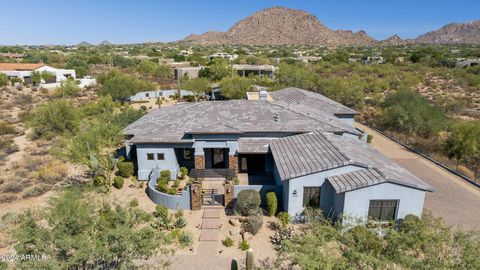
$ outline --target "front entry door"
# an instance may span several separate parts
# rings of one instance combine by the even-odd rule
[[[215,168],[226,168],[225,155],[225,149],[221,148],[214,148],[212,152],[212,167]]]

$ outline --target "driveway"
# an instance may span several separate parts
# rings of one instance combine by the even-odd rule
[[[369,134],[373,135],[372,146],[380,152],[390,158],[433,187],[436,190],[432,193],[427,192],[425,201],[424,210],[430,211],[435,217],[441,217],[448,224],[463,230],[480,229],[480,189],[468,183],[462,179],[448,172],[442,168],[412,152],[375,131],[361,124],[357,124],[357,127],[363,129]]]

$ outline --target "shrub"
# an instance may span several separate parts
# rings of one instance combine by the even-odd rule
[[[236,209],[239,214],[246,216],[251,215],[258,211],[261,201],[260,195],[258,191],[251,189],[247,190],[244,190],[239,193],[237,198],[237,202]]]
[[[174,215],[175,217],[176,218],[183,217],[184,214],[182,209],[177,209],[179,210],[176,210]]]
[[[105,177],[101,175],[99,175],[95,177],[93,181],[93,184],[98,187],[99,186],[101,186],[105,181]]]
[[[170,189],[169,189],[168,185],[161,183],[163,184],[159,184],[157,187],[158,190],[163,193],[167,193]]]
[[[174,182],[173,187],[178,188],[180,185],[180,180],[179,179],[175,179]]]
[[[0,121],[0,135],[15,134],[16,132],[16,131],[15,127],[11,124],[6,122]]]
[[[263,224],[262,217],[260,216],[253,216],[255,217],[250,217],[246,220],[243,223],[243,227],[246,232],[249,232],[253,234],[254,235],[256,235],[261,228]]]
[[[46,184],[39,184],[31,187],[26,190],[25,191],[22,196],[22,198],[24,198],[37,197],[42,195],[49,191],[51,188],[51,186]]]
[[[175,227],[178,228],[184,228],[187,224],[187,222],[185,218],[183,217],[178,217],[175,222]]]
[[[173,188],[169,188],[167,192],[167,194],[174,195],[178,194],[177,193],[177,190]]]
[[[371,143],[373,138],[373,135],[369,134],[367,136],[367,143]]]
[[[226,247],[230,247],[234,245],[234,240],[229,237],[226,237],[223,241],[222,239],[222,244]]]
[[[157,185],[166,185],[168,184],[168,180],[164,179],[163,180],[160,176],[158,179],[157,177]]]
[[[137,207],[139,206],[139,202],[137,198],[134,198],[128,203],[129,207]]]
[[[17,196],[10,194],[0,194],[0,203],[8,203],[16,200],[17,198]]]
[[[180,178],[183,179],[188,175],[188,169],[185,167],[181,167],[180,170]]]
[[[3,192],[14,193],[18,193],[22,191],[24,187],[24,185],[20,184],[21,183],[14,181],[10,181],[12,182],[8,182],[2,185],[1,190]]]
[[[234,181],[234,185],[239,185],[239,180],[236,176],[233,180]]]
[[[267,207],[268,215],[270,216],[274,216],[276,213],[278,207],[278,203],[276,193],[274,192],[268,192],[266,195]]]
[[[54,184],[64,179],[68,174],[68,169],[67,167],[62,161],[58,160],[54,160],[49,163],[48,164],[43,166],[39,169],[38,174],[39,179],[46,183]]]
[[[72,101],[61,99],[49,101],[41,105],[37,106],[31,114],[31,118],[27,122],[33,129],[32,135],[34,139],[42,137],[48,139],[50,139],[58,135],[60,135],[66,132],[75,132],[79,125],[79,115]]]
[[[250,247],[249,243],[247,242],[249,241],[244,240],[240,242],[239,247],[242,251],[245,251],[249,249]]]
[[[123,187],[124,183],[124,181],[123,177],[119,176],[115,176],[114,178],[113,185],[115,188],[120,189]]]
[[[291,220],[291,216],[286,212],[280,212],[279,214],[278,212],[277,218],[279,219],[282,226],[282,227],[286,227],[290,222]]]
[[[170,180],[171,178],[171,174],[170,170],[162,170],[160,173],[160,178]]]
[[[133,162],[122,161],[117,164],[117,167],[119,171],[119,173],[122,177],[127,178],[132,176],[134,172],[134,166]]]
[[[163,219],[168,219],[169,217],[169,212],[167,207],[163,205],[157,205],[155,208],[155,212],[153,213],[154,217],[160,218]]]
[[[179,242],[182,247],[186,247],[191,245],[193,241],[193,238],[191,234],[187,232],[183,232],[179,235],[178,240]]]

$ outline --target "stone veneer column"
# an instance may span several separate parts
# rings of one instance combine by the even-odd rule
[[[194,156],[195,158],[195,169],[205,169],[205,165],[204,156],[202,155],[196,155]]]
[[[235,177],[239,176],[238,175],[238,160],[237,156],[233,155],[229,155],[229,168],[234,170],[235,174]]]
[[[224,197],[224,206],[227,208],[233,208],[234,204],[234,182],[232,181],[226,181],[224,185],[225,194]]]
[[[191,195],[191,209],[194,210],[201,210],[202,202],[202,186],[201,182],[193,182],[195,183],[191,184],[191,191],[190,189]]]

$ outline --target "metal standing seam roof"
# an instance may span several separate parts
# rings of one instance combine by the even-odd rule
[[[326,170],[343,166],[350,163],[350,159],[333,146],[320,132],[312,132],[283,138],[273,141],[270,146],[281,180],[286,180]]]
[[[270,146],[280,177],[282,181],[288,180],[302,176],[348,165],[355,165],[363,168],[358,171],[337,175],[328,178],[337,192],[344,192],[377,184],[386,182],[393,183],[426,191],[433,191],[432,187],[422,181],[408,171],[380,153],[364,142],[359,140],[345,138],[345,137],[318,131],[314,132],[277,139]]]
[[[351,172],[333,176],[327,178],[337,193],[341,193],[346,192],[357,189],[382,183],[389,181],[379,170],[375,168],[370,169],[363,169],[356,171]]]

